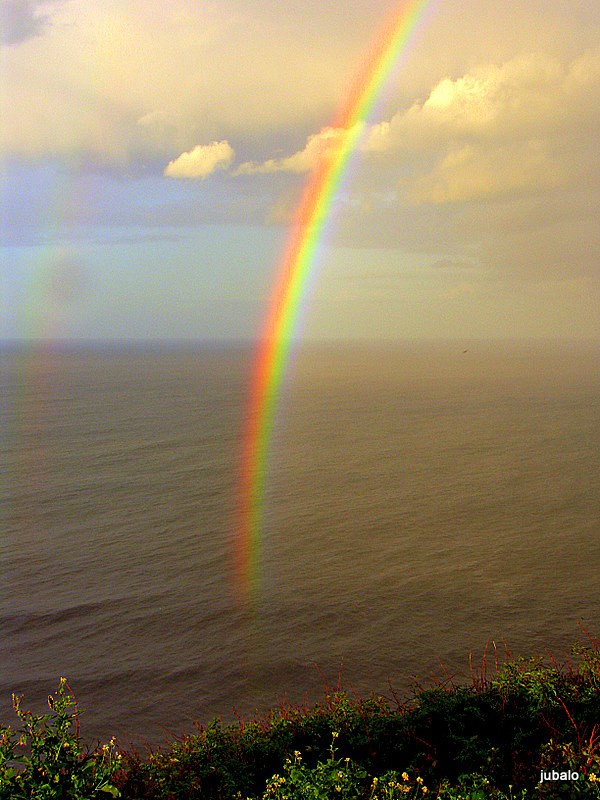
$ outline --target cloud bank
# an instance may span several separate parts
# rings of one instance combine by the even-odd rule
[[[349,86],[367,46],[390,4],[385,1],[318,4],[303,11],[292,0],[258,3],[254,0],[227,0],[197,3],[190,0],[94,3],[84,0],[0,0],[4,42],[16,45],[5,49],[2,149],[8,155],[90,160],[125,170],[132,165],[164,164],[175,153],[189,152],[198,142],[227,140],[234,143],[246,170],[305,171],[301,158],[287,163],[277,154],[300,136],[319,136]],[[600,22],[584,0],[575,0],[567,18],[554,3],[499,3],[495,0],[461,2],[459,15],[454,0],[440,7],[416,39],[413,53],[390,79],[383,118],[390,120],[390,110],[410,108],[417,98],[430,97],[426,107],[418,101],[412,116],[429,120],[444,116],[446,133],[461,127],[460,108],[469,110],[468,125],[485,129],[502,109],[501,95],[493,90],[522,91],[521,100],[533,99],[561,81],[562,66],[583,53],[587,42],[598,42]],[[545,53],[536,68],[525,56],[520,67],[514,62],[512,76],[493,64],[508,64],[516,53]],[[592,60],[579,66],[583,73],[593,68]],[[402,127],[399,119],[388,121],[392,128]],[[526,110],[504,108],[512,114]]]
[[[56,308],[81,308],[80,279],[71,264],[118,271],[140,285],[159,262],[189,264],[194,276],[206,270],[206,297],[227,284],[232,303],[247,303],[246,277],[258,292],[285,236],[306,176],[342,144],[345,132],[329,127],[390,4],[389,0],[343,0],[300,4],[295,0],[106,0],[0,0],[0,17],[4,47],[0,97],[0,217],[0,239],[11,248],[4,261],[20,267],[51,243],[71,258],[52,283]],[[343,287],[354,297],[357,320],[364,311],[364,292],[372,292],[374,325],[381,319],[381,301],[398,296],[397,319],[402,318],[404,298],[423,287],[423,301],[443,296],[445,305],[462,304],[455,322],[471,325],[498,311],[494,296],[505,291],[504,312],[515,297],[524,309],[531,299],[530,322],[520,330],[553,331],[553,311],[563,318],[562,330],[583,315],[587,332],[598,330],[600,161],[597,130],[600,113],[600,4],[586,0],[448,0],[437,5],[385,83],[334,200],[324,257],[339,255],[339,281],[330,294],[335,300]],[[243,230],[245,246],[226,246],[235,228]],[[420,316],[436,303],[415,307],[414,330],[422,330]],[[348,275],[349,262],[365,277]],[[337,319],[326,303],[324,317]]]
[[[400,187],[411,202],[445,203],[497,196],[509,193],[529,193],[577,181],[588,168],[594,145],[597,110],[600,104],[600,49],[585,54],[564,66],[559,60],[537,53],[521,54],[500,65],[483,65],[456,79],[445,78],[434,87],[426,100],[396,114],[390,121],[373,126],[363,146],[364,150],[382,155],[394,153],[401,162],[415,157],[415,167]]]
[[[500,65],[482,65],[456,79],[444,78],[435,85],[424,102],[417,102],[386,121],[369,126],[358,147],[364,158],[377,157],[379,165],[384,164],[403,169],[405,173],[397,185],[407,202],[442,204],[542,191],[578,181],[587,169],[595,148],[597,110],[600,105],[600,50],[585,54],[568,64],[539,53],[521,54]],[[320,133],[309,136],[304,148],[286,157],[242,164],[236,171],[237,175],[265,174],[279,172],[303,173],[309,171],[343,141],[344,131],[325,128]],[[568,144],[576,140],[579,148],[575,149]]]

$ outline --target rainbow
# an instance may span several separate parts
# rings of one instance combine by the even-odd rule
[[[336,132],[334,148],[329,148],[309,177],[296,210],[290,235],[282,256],[257,352],[250,388],[250,395],[243,442],[238,511],[239,516],[235,558],[236,592],[241,601],[255,602],[258,595],[258,576],[260,557],[260,538],[269,449],[278,399],[301,309],[315,265],[315,256],[332,203],[366,123],[392,69],[406,48],[432,0],[408,0],[394,10],[385,21],[348,95],[328,127]]]

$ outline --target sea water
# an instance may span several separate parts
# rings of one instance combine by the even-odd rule
[[[254,612],[237,604],[233,571],[239,462],[253,352],[236,346],[4,349],[0,358],[0,527],[0,721],[11,723],[10,692],[26,693],[25,704],[42,711],[44,699],[65,675],[82,708],[82,735],[90,742],[116,734],[124,742],[155,745],[215,716],[253,715],[284,701],[312,703],[340,679],[356,693],[407,697],[413,681],[469,680],[469,653],[478,666],[488,642],[488,672],[508,648],[513,655],[549,651],[560,658],[585,629],[599,633],[598,575],[600,568],[600,384],[598,344],[431,342],[378,346],[307,347],[293,357],[282,391],[271,448],[260,550],[260,596]]]

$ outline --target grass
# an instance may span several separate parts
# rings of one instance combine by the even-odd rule
[[[79,729],[79,710],[64,678],[55,695],[49,696],[49,713],[38,717],[22,709],[22,698],[12,698],[21,728],[0,728],[0,800],[20,798],[86,800],[114,797],[156,800],[376,800],[435,797],[444,800],[527,800],[531,798],[600,798],[600,640],[588,634],[560,664],[550,656],[512,660],[506,651],[501,662],[497,648],[493,646],[493,670],[489,670],[487,650],[469,685],[457,685],[447,673],[434,687],[420,687],[410,700],[373,695],[362,699],[341,684],[325,689],[323,701],[311,707],[282,704],[261,718],[225,725],[216,718],[207,725],[197,725],[194,732],[146,754],[119,750],[114,740],[91,750],[83,747]]]

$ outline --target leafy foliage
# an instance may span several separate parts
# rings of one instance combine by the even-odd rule
[[[591,646],[576,648],[563,666],[540,658],[507,660],[489,681],[485,668],[474,674],[471,686],[456,686],[450,679],[430,689],[421,689],[410,701],[402,703],[374,695],[364,700],[338,686],[313,707],[281,706],[263,718],[225,726],[217,720],[143,757],[133,752],[118,752],[114,739],[92,751],[82,750],[77,707],[63,678],[56,695],[49,698],[50,713],[38,717],[22,709],[21,698],[13,698],[22,729],[0,728],[0,800],[56,800],[99,800],[119,796],[124,800],[411,800],[434,797],[444,800],[569,800],[573,798],[600,798],[600,643],[591,639]],[[578,780],[549,777],[568,774],[578,773]]]
[[[22,708],[22,697],[13,696],[13,707],[21,723],[21,728],[15,732],[9,727],[0,727],[0,800],[106,800],[120,796],[120,792],[112,780],[120,765],[121,756],[116,749],[114,740],[93,751],[83,750],[79,733],[79,714],[75,699],[70,693],[65,679],[61,678],[57,693],[48,697],[49,714],[36,715]]]
[[[341,800],[355,800],[359,795],[366,776],[366,771],[348,758],[336,760],[334,742],[339,737],[339,732],[333,732],[329,759],[317,763],[316,767],[311,768],[303,763],[300,751],[295,751],[293,758],[286,758],[282,775],[276,774],[267,782],[263,800],[326,800],[330,797],[335,797]]]

